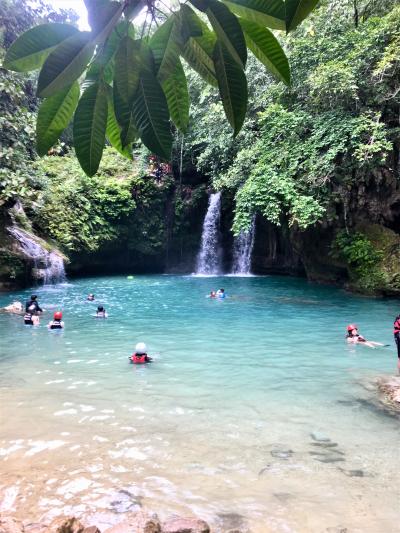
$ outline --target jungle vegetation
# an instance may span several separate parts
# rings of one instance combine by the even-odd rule
[[[264,56],[263,66],[245,31],[254,14],[246,19],[238,1],[226,3],[231,13],[238,15],[249,52],[230,48],[229,39],[202,2],[193,3],[191,10],[197,13],[191,32],[201,27],[207,37],[188,33],[186,45],[164,47],[168,35],[183,26],[176,20],[189,15],[188,9],[166,18],[161,12],[150,13],[142,36],[142,27],[118,21],[118,56],[104,66],[99,56],[82,77],[82,66],[74,72],[82,83],[79,94],[75,83],[51,94],[41,84],[43,100],[36,95],[37,73],[14,72],[4,68],[0,69],[0,210],[4,213],[17,199],[21,201],[35,230],[56,240],[64,250],[97,249],[105,242],[118,238],[121,223],[142,205],[165,200],[166,190],[177,188],[175,208],[178,221],[183,210],[178,191],[183,174],[197,173],[217,189],[224,189],[235,198],[234,232],[247,227],[256,212],[274,224],[304,229],[323,221],[334,224],[343,218],[345,234],[338,235],[336,250],[360,272],[379,257],[362,235],[356,239],[361,253],[351,249],[350,197],[353,191],[380,181],[386,173],[399,178],[400,42],[400,7],[395,0],[321,0],[313,11],[310,2],[300,24],[289,22],[282,13],[271,26],[269,17],[262,20],[280,59],[280,69]],[[50,23],[77,26],[73,12],[54,12],[41,2],[35,10],[16,0],[7,0],[0,5],[0,58],[2,62],[16,38],[32,27]],[[135,120],[118,117],[116,87],[123,87],[132,105],[145,97],[137,95],[139,80],[123,77],[127,46],[139,63],[149,58],[149,50],[158,57],[150,75],[159,98],[165,99],[161,119],[142,115],[138,104]],[[207,58],[199,48],[218,37],[220,51],[234,71],[233,80],[246,80],[247,114],[242,99],[239,114],[228,108],[221,80],[215,82],[217,57]],[[84,105],[91,106],[92,118],[97,117],[97,104],[102,110],[100,143],[83,149],[77,146],[77,126],[70,122],[75,108]],[[166,177],[163,191],[144,177],[149,150],[138,140],[138,134],[149,149],[165,157],[171,146],[175,179]],[[53,112],[63,125],[36,139],[36,123],[39,130]],[[179,106],[173,106],[165,88],[174,77],[180,81]],[[163,235],[150,239],[163,215],[158,211],[158,222],[146,232],[148,250],[160,245]],[[14,53],[4,65],[26,71],[26,57]],[[148,126],[161,121],[162,140],[148,142]],[[44,68],[51,55],[48,50],[28,60]],[[201,54],[191,61],[187,42]],[[93,147],[97,155],[87,167],[87,157]],[[139,61],[134,42],[142,37]],[[171,62],[180,65],[179,72],[170,73]],[[140,114],[143,124],[129,130]],[[74,152],[88,174],[94,174],[89,178],[79,167]],[[125,130],[129,142],[125,145],[120,138]],[[90,41],[87,35],[81,38],[83,48]],[[107,46],[96,48],[106,55]],[[148,80],[149,74],[144,66],[143,76]],[[114,77],[112,94],[110,68]],[[166,128],[170,116],[174,124]],[[139,245],[146,249],[145,238]],[[103,152],[103,162],[96,173]]]

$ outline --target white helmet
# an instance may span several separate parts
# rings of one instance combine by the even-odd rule
[[[135,352],[140,355],[140,354],[144,354],[147,352],[147,348],[145,343],[141,342],[140,342],[138,343],[137,343],[135,348]]]

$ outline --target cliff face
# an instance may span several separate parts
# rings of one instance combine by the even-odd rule
[[[252,271],[257,274],[275,274],[307,277],[310,281],[335,284],[366,294],[400,296],[400,193],[397,180],[392,172],[372,176],[351,190],[335,189],[332,198],[347,198],[346,203],[331,203],[322,222],[304,231],[284,223],[276,227],[259,216],[256,220],[256,230],[252,261]],[[155,198],[138,200],[138,208],[125,221],[118,238],[105,243],[95,252],[79,251],[68,254],[70,261],[67,268],[69,275],[84,275],[112,273],[190,273],[194,271],[208,199],[207,186],[203,179],[157,185]],[[20,205],[16,205],[1,222],[0,273],[0,288],[6,290],[30,284],[45,276],[51,251],[58,253],[54,244],[39,239]],[[377,261],[367,263],[365,269],[337,249],[337,236],[348,229],[349,242],[362,236],[364,244],[368,242],[368,253],[375,253]],[[221,228],[225,271],[229,273],[232,260],[233,238],[231,231],[234,203],[231,195],[223,193]],[[45,250],[41,257],[32,257],[9,231],[10,227],[18,228]],[[364,247],[358,255],[366,254]]]

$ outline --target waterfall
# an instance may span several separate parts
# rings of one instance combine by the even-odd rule
[[[40,239],[15,226],[7,228],[10,234],[17,240],[22,253],[32,261],[34,265],[34,277],[38,279],[42,279],[45,285],[59,283],[65,281],[66,277],[65,272],[64,261],[61,255],[53,250],[51,251],[46,250],[42,244]]]
[[[220,246],[220,234],[219,227],[221,212],[221,191],[210,195],[207,212],[204,220],[201,241],[201,248],[197,260],[197,265],[196,274],[205,275],[216,275],[221,273],[222,253]]]
[[[254,244],[255,228],[255,216],[248,231],[241,231],[238,236],[234,240],[233,255],[232,274],[241,275],[247,275],[251,274],[251,257]]]

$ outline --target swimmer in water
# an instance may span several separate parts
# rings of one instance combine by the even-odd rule
[[[136,344],[135,349],[135,353],[129,358],[131,363],[137,364],[141,364],[149,362],[153,361],[152,360],[152,358],[147,355],[147,349],[145,343],[141,342],[140,342]]]
[[[385,346],[381,343],[380,343],[372,341],[367,341],[363,336],[358,333],[358,329],[356,325],[351,324],[347,326],[347,337],[346,335],[347,342],[355,344],[360,343],[364,345],[369,347],[374,348],[378,346]]]
[[[226,298],[225,290],[222,288],[217,291],[216,295],[219,299],[223,299]]]
[[[92,293],[88,295],[87,300],[90,301],[94,301],[95,299],[94,293],[93,295]]]
[[[97,319],[98,318],[107,318],[108,316],[107,312],[106,311],[103,306],[98,306],[96,314]]]
[[[47,327],[52,330],[59,329],[63,329],[64,327],[64,323],[62,320],[62,312],[58,311],[54,313],[54,316],[52,321],[50,321]]]
[[[32,306],[28,308],[28,312],[25,313],[24,318],[24,324],[26,325],[30,325],[34,326],[39,325],[40,321],[39,316],[35,315],[34,312],[34,307]]]
[[[216,293],[215,291],[211,291],[209,295],[207,295],[208,298],[215,299],[216,297]]]
[[[37,314],[43,312],[43,311],[40,307],[37,300],[37,295],[32,295],[30,299],[31,300],[26,301],[25,307],[25,311],[26,313],[31,312],[31,314]]]

